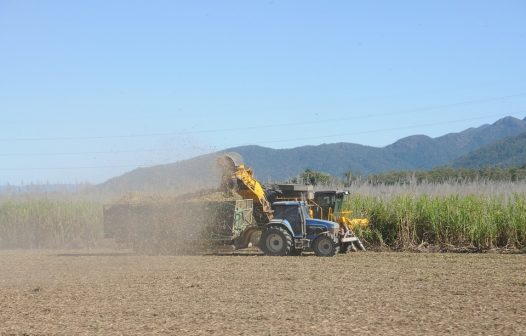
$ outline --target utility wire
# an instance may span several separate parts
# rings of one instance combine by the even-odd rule
[[[460,119],[449,121],[421,124],[398,127],[378,129],[363,131],[359,131],[348,133],[341,133],[326,135],[313,136],[298,138],[292,138],[273,140],[261,141],[257,142],[265,144],[270,143],[277,143],[304,140],[311,140],[357,135],[370,134],[391,131],[416,128],[450,124],[461,122],[477,120],[492,117],[505,117],[501,114],[494,114],[490,115],[485,115],[472,118]],[[99,151],[77,152],[59,152],[37,153],[10,153],[0,154],[0,157],[48,156],[62,156],[85,155],[97,155],[127,153],[159,152],[159,149],[139,149],[135,150],[121,150]],[[247,145],[246,143],[239,143],[235,144],[225,145],[222,147],[235,147]],[[525,111],[519,111],[516,113],[524,113]]]
[[[344,136],[360,135],[392,131],[425,127],[440,125],[454,124],[454,123],[477,120],[484,119],[490,117],[504,117],[507,115],[499,114],[495,114],[493,115],[488,115],[476,117],[472,118],[460,119],[449,121],[429,123],[411,125],[407,126],[389,128],[375,129],[376,130],[359,131],[347,133],[340,133],[328,135],[323,135],[312,137],[292,138],[280,140],[274,140],[262,141],[258,143],[276,143],[292,141],[307,140],[311,140],[337,137]],[[224,147],[234,147],[243,146],[247,144],[234,144],[232,145],[225,145]],[[525,113],[526,111],[520,111],[517,113]]]
[[[87,155],[95,155],[108,154],[112,155],[114,154],[129,153],[133,153],[150,152],[159,151],[156,149],[137,149],[135,150],[121,150],[99,151],[73,152],[53,152],[31,153],[6,153],[4,154],[0,153],[0,157],[13,157],[34,156],[64,156]]]
[[[96,136],[72,136],[50,137],[31,137],[9,138],[0,138],[0,141],[5,142],[34,141],[49,141],[72,140],[93,140],[108,139],[131,138],[169,136],[198,134],[213,133],[232,132],[246,130],[252,130],[304,125],[348,121],[382,116],[418,113],[429,111],[437,110],[460,106],[503,100],[516,97],[526,96],[526,92],[517,94],[493,97],[481,99],[471,100],[439,105],[404,110],[396,112],[388,112],[384,113],[368,114],[343,118],[336,118],[277,124],[276,123],[263,125],[229,128],[207,129],[201,130],[183,131],[159,133],[146,133]]]
[[[108,165],[104,166],[92,166],[58,167],[29,167],[31,168],[26,167],[20,168],[0,168],[0,171],[23,171],[46,170],[66,170],[89,169],[96,169],[119,168],[141,168],[148,167],[145,165]]]
[[[459,122],[471,121],[488,117],[503,116],[502,114],[499,115],[488,115],[471,118],[467,118],[448,121],[441,122],[417,124],[400,127],[386,128],[365,131],[361,131],[318,136],[314,137],[293,138],[275,140],[263,141],[259,143],[276,143],[294,141],[319,139],[353,135],[366,134],[390,131],[408,129],[440,125],[451,124]],[[67,167],[54,167],[32,168],[0,168],[0,171],[32,170],[63,170],[86,169],[95,169],[118,168],[137,168],[150,166],[152,165],[144,165],[140,166],[136,165],[113,165],[109,166],[89,166]],[[242,146],[246,146],[248,144],[234,144],[232,145],[225,145],[224,149],[226,148]],[[520,114],[526,111],[519,111]]]
[[[369,134],[381,132],[400,130],[432,126],[450,124],[460,122],[477,120],[492,117],[504,117],[507,115],[499,114],[487,115],[450,121],[429,123],[391,128],[377,129],[373,130],[350,132],[352,133],[340,133],[327,135],[323,135],[298,138],[292,138],[277,140],[258,141],[258,143],[277,143],[302,140],[311,140],[337,137],[342,136],[347,136]],[[40,156],[65,156],[88,155],[103,155],[110,154],[110,155],[126,153],[137,153],[158,152],[162,150],[156,149],[150,149],[119,150],[99,151],[73,152],[53,152],[31,153],[11,152],[13,153],[0,153],[0,157],[17,157]],[[246,145],[246,143],[236,143],[238,144],[225,145],[222,147],[236,147]],[[519,111],[514,114],[526,113],[526,111]],[[341,122],[341,119],[336,120]]]

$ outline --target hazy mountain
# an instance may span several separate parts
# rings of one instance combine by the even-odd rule
[[[406,163],[411,165],[411,169],[429,169],[437,166],[446,164],[457,158],[486,145],[505,138],[515,136],[526,131],[526,119],[522,120],[512,117],[505,117],[490,125],[486,124],[476,128],[470,128],[458,133],[450,133],[436,138],[432,138],[425,136],[412,136],[404,138],[384,148],[385,151],[394,155]]]
[[[526,131],[526,121],[511,117],[506,117],[490,125],[484,125],[457,133],[451,133],[433,139],[424,135],[415,135],[403,138],[388,146],[380,148],[347,143],[324,144],[317,146],[306,146],[289,149],[273,149],[257,146],[247,146],[232,148],[228,150],[238,152],[244,157],[247,164],[253,167],[258,177],[264,181],[269,178],[280,180],[293,176],[307,168],[327,172],[335,176],[341,176],[349,170],[366,174],[382,172],[392,170],[405,170],[428,169],[438,166],[445,165],[457,158],[483,146],[508,137],[517,135]]]
[[[170,164],[161,165],[145,168],[138,168],[122,175],[111,179],[99,185],[99,188],[105,191],[119,192],[144,191],[152,192],[161,191],[186,192],[192,192],[201,189],[213,188],[217,187],[220,181],[220,174],[216,165],[216,154],[209,154]]]
[[[244,158],[246,164],[254,168],[256,176],[262,181],[275,180],[283,180],[296,175],[308,168],[327,172],[336,176],[342,176],[348,170],[367,172],[374,171],[379,167],[410,168],[391,154],[384,154],[379,148],[347,143],[335,143],[315,146],[305,146],[289,149],[273,149],[257,146],[247,146],[232,148],[228,150],[240,153]]]
[[[349,143],[324,144],[316,146],[305,146],[288,149],[273,149],[254,145],[231,148],[224,151],[235,151],[243,156],[246,164],[254,169],[256,176],[262,181],[281,181],[298,174],[307,168],[323,171],[341,177],[349,170],[365,174],[383,172],[391,170],[410,170],[425,169],[449,164],[454,160],[485,146],[510,137],[514,137],[526,131],[526,121],[511,117],[506,117],[490,125],[484,125],[457,133],[451,133],[435,138],[422,135],[414,135],[401,139],[390,145],[381,148]],[[164,189],[189,191],[201,188],[215,187],[219,182],[219,174],[215,166],[215,158],[217,154],[209,154],[176,163],[138,169],[111,179],[99,187],[116,191],[145,190],[157,190]]]
[[[517,136],[504,139],[482,147],[470,153],[455,160],[452,165],[455,167],[474,168],[478,168],[486,166],[498,166],[502,167],[519,166],[526,164],[526,132]]]

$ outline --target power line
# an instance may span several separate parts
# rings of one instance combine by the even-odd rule
[[[232,132],[246,130],[252,130],[272,128],[294,126],[317,124],[323,123],[349,121],[390,115],[397,114],[395,115],[405,114],[418,113],[455,107],[501,100],[522,96],[526,96],[526,92],[517,94],[493,97],[481,99],[471,100],[439,105],[404,110],[395,112],[391,112],[371,114],[342,118],[336,118],[295,122],[276,124],[277,123],[263,125],[228,128],[209,129],[188,131],[184,131],[157,133],[122,134],[118,135],[88,136],[74,136],[52,137],[32,137],[10,138],[0,138],[0,141],[5,142],[32,141],[50,141],[73,140],[92,140],[109,139],[132,138],[148,137],[171,136],[196,134],[213,133]]]
[[[121,150],[99,151],[73,152],[53,152],[31,153],[6,153],[4,154],[0,153],[0,157],[13,157],[34,156],[57,156],[90,155],[95,155],[108,154],[112,155],[114,154],[131,153],[150,152],[159,151],[155,149],[137,149],[135,150]]]
[[[494,117],[498,116],[503,117],[503,114],[497,115],[488,115],[471,118],[467,118],[440,122],[417,124],[399,127],[377,129],[373,130],[334,134],[311,137],[293,138],[275,140],[263,141],[259,143],[275,143],[295,141],[320,139],[354,135],[366,134],[391,131],[424,127],[457,123],[458,122],[472,121],[489,117]],[[139,166],[137,165],[112,165],[110,166],[89,166],[67,167],[55,167],[33,168],[0,168],[0,171],[29,170],[63,170],[86,169],[96,169],[119,168],[133,168],[146,167],[146,165]],[[235,147],[247,145],[248,144],[234,144],[232,145],[225,145],[223,149],[231,147]],[[520,114],[526,111],[519,111]],[[127,152],[133,152],[132,150]]]
[[[425,127],[449,124],[460,122],[470,121],[482,119],[490,117],[505,117],[501,114],[494,114],[490,115],[486,115],[472,118],[459,119],[451,121],[429,123],[390,128],[377,129],[364,131],[358,131],[350,133],[340,133],[327,135],[323,135],[298,138],[292,138],[275,140],[259,141],[259,143],[276,143],[292,141],[307,140],[311,140],[347,136],[369,134],[382,132]],[[96,155],[126,153],[159,152],[159,149],[137,149],[135,150],[121,150],[99,151],[77,152],[59,152],[37,153],[10,153],[0,154],[0,157],[12,157],[35,156],[58,156],[81,155]],[[241,144],[224,145],[223,147],[234,147],[248,145],[245,143]],[[519,111],[516,113],[523,113],[526,111]]]
[[[0,168],[0,171],[24,171],[47,170],[66,170],[89,169],[97,169],[120,168],[143,168],[147,166],[133,165],[107,165],[105,166],[77,166],[71,167],[73,166],[67,167],[35,167],[27,168],[29,167],[17,168]]]
[[[262,141],[259,143],[276,143],[292,141],[311,140],[329,138],[344,136],[360,135],[367,134],[400,130],[441,125],[451,124],[468,121],[478,120],[490,117],[504,117],[507,115],[499,114],[495,114],[493,115],[488,115],[471,118],[461,119],[450,121],[419,124],[412,125],[399,127],[387,128],[364,131],[360,131],[348,133],[342,133],[327,135],[323,135],[312,137],[292,138],[280,140],[276,140]],[[234,147],[246,145],[247,144],[238,144],[234,145],[227,145],[224,147]],[[517,113],[525,113],[526,111],[520,111]]]

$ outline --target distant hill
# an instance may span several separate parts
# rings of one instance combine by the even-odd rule
[[[404,162],[411,165],[411,169],[430,169],[434,167],[446,164],[457,158],[486,145],[505,138],[518,135],[526,131],[526,118],[522,120],[512,117],[505,117],[490,125],[486,124],[476,128],[470,128],[461,132],[448,134],[435,138],[431,138],[424,136],[413,136],[401,139],[393,144],[385,147],[386,151],[391,153]]]
[[[348,143],[336,143],[314,146],[305,146],[289,149],[274,149],[257,146],[247,146],[232,148],[228,150],[240,153],[243,157],[247,165],[253,167],[256,175],[259,179],[265,182],[269,180],[280,181],[296,175],[308,168],[325,172],[335,176],[341,176],[350,169],[366,173],[374,171],[396,167],[391,169],[408,169],[412,166],[406,164],[390,153],[385,153],[379,148]]]
[[[526,121],[511,117],[506,117],[490,125],[484,125],[457,133],[451,133],[435,138],[422,135],[414,135],[401,139],[390,145],[381,148],[349,143],[324,144],[316,146],[305,146],[288,149],[274,149],[253,145],[227,149],[221,152],[234,151],[242,155],[246,164],[254,169],[256,175],[262,182],[273,181],[282,181],[307,169],[323,171],[335,176],[342,176],[349,170],[365,174],[378,173],[393,170],[409,170],[428,169],[449,164],[459,158],[483,147],[504,139],[526,132]],[[171,164],[137,169],[118,177],[112,178],[98,187],[114,191],[153,190],[176,190],[191,191],[201,188],[209,188],[217,186],[219,182],[219,173],[215,166],[215,158],[218,152]]]
[[[453,161],[452,166],[456,167],[471,168],[478,168],[488,166],[510,167],[511,166],[521,166],[526,164],[526,132],[517,136],[504,139],[482,147]]]
[[[161,165],[145,168],[138,168],[120,176],[112,178],[98,186],[100,190],[108,192],[124,193],[132,191],[144,191],[148,192],[167,191],[171,191],[176,193],[187,192],[192,192],[202,189],[214,188],[218,186],[220,181],[220,173],[216,165],[216,154],[210,154],[170,164]]]
[[[404,138],[386,147],[380,148],[348,143],[325,144],[317,146],[306,146],[289,149],[273,149],[257,146],[247,146],[232,148],[227,150],[239,152],[244,158],[247,164],[253,167],[258,177],[264,181],[270,178],[277,180],[282,180],[295,175],[307,168],[323,171],[335,176],[342,176],[349,170],[366,174],[377,173],[392,170],[410,170],[427,169],[448,164],[457,158],[486,145],[505,138],[515,136],[526,131],[526,121],[511,117],[506,117],[490,125],[484,125],[457,133],[451,133],[435,138],[422,135],[415,135]]]

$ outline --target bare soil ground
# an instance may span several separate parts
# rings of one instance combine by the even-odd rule
[[[493,254],[433,254],[364,252],[325,258],[311,256],[293,257],[234,256],[140,256],[110,252],[102,252],[4,251],[0,253],[0,335],[96,334],[253,335],[349,335],[355,333],[362,335],[526,335],[526,256]]]

